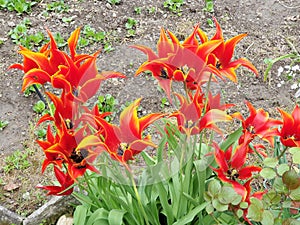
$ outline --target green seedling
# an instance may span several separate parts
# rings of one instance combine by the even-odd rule
[[[153,6],[149,8],[148,9],[148,13],[150,14],[154,14],[156,12],[156,8]]]
[[[170,11],[174,13],[177,13],[180,17],[181,13],[180,14],[181,10],[182,12],[181,7],[184,3],[184,0],[165,0],[163,4],[164,8],[166,8]]]
[[[165,97],[164,96],[161,100],[161,105],[160,105],[163,110],[164,108],[170,106],[170,104],[167,98]]]
[[[107,112],[111,112],[111,115],[110,115],[104,118],[109,122],[112,121],[116,115],[116,109],[115,107],[118,102],[111,94],[107,94],[104,96],[102,95],[98,97],[97,106],[98,104],[99,112],[103,113]]]
[[[37,2],[38,1],[34,1],[18,0],[0,0],[0,9],[6,9],[10,11],[15,11],[19,14],[25,13],[29,14],[31,11],[31,7],[35,5]]]
[[[127,28],[127,33],[129,37],[130,37],[134,36],[136,31],[135,32],[137,22],[136,20],[132,18],[128,18],[126,23],[125,26],[126,30]]]
[[[69,6],[65,4],[66,3],[62,0],[61,1],[57,1],[47,4],[46,9],[47,11],[51,11],[57,13],[61,13],[68,12],[69,8]]]
[[[45,43],[46,40],[42,32],[38,32],[35,34],[28,34],[28,28],[30,27],[31,23],[31,22],[29,19],[25,18],[21,23],[17,25],[14,29],[10,30],[8,34],[14,43],[18,45],[21,45],[29,49],[34,47],[35,46],[40,46]]]
[[[42,114],[46,108],[46,106],[44,102],[40,100],[33,106],[33,111],[39,114]]]
[[[44,139],[46,137],[47,131],[47,130],[42,128],[40,129],[39,129],[35,131],[35,135],[36,135],[38,139]]]
[[[135,7],[134,10],[135,13],[139,15],[141,14],[142,8],[140,7]]]
[[[205,6],[203,10],[210,13],[214,12],[214,5],[213,0],[205,0]]]
[[[4,172],[7,173],[11,172],[13,170],[23,170],[28,168],[29,166],[30,168],[30,162],[29,164],[28,158],[30,154],[30,151],[21,152],[20,150],[16,150],[18,151],[14,151],[11,155],[5,157],[4,159],[5,165],[3,168]]]
[[[0,131],[1,131],[10,123],[7,121],[0,120]]]

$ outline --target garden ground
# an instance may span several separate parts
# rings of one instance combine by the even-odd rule
[[[193,25],[199,23],[202,29],[212,35],[215,30],[206,22],[213,16],[217,18],[227,39],[241,33],[248,33],[248,36],[239,43],[236,53],[237,57],[242,56],[248,58],[256,67],[261,74],[257,78],[246,69],[238,69],[239,84],[227,82],[216,87],[221,90],[224,101],[236,104],[237,108],[246,110],[243,103],[245,99],[253,103],[255,107],[263,108],[270,112],[270,116],[279,116],[276,107],[291,109],[295,100],[294,95],[298,88],[293,89],[300,76],[300,70],[295,69],[290,77],[283,72],[278,77],[278,69],[291,64],[289,60],[280,61],[273,66],[269,74],[268,81],[264,82],[263,74],[268,65],[263,61],[269,58],[273,59],[296,50],[300,51],[300,0],[270,0],[266,1],[252,0],[242,0],[238,1],[222,0],[213,1],[214,5],[214,12],[208,12],[205,8],[205,1],[186,0],[176,13],[163,6],[164,1],[136,0],[129,1],[121,0],[119,4],[110,4],[105,0],[96,1],[88,0],[77,1],[73,0],[54,6],[52,1],[44,0],[32,6],[31,12],[19,14],[4,9],[0,10],[0,22],[1,26],[0,39],[0,105],[0,122],[8,121],[8,125],[0,132],[0,155],[2,159],[19,150],[22,154],[15,154],[11,160],[0,160],[0,204],[18,213],[26,215],[37,207],[44,193],[36,191],[35,186],[46,181],[40,174],[40,166],[43,155],[34,143],[34,131],[32,126],[39,116],[31,109],[38,99],[35,93],[26,98],[20,91],[22,82],[22,72],[14,70],[6,70],[10,65],[17,62],[21,63],[22,57],[17,54],[18,46],[13,41],[11,31],[27,18],[31,21],[27,25],[27,35],[34,34],[40,31],[46,36],[45,27],[54,33],[59,33],[66,40],[73,30],[80,26],[84,28],[87,24],[97,32],[105,32],[105,38],[101,38],[100,42],[95,41],[95,37],[90,37],[88,46],[79,50],[91,53],[100,48],[104,49],[98,60],[98,70],[112,70],[121,72],[127,75],[128,79],[106,81],[101,88],[101,94],[111,93],[118,101],[120,106],[139,97],[143,97],[142,112],[157,111],[163,110],[161,99],[164,95],[153,85],[154,80],[146,76],[133,78],[135,71],[146,58],[142,53],[128,46],[135,44],[143,44],[155,48],[161,27],[167,28],[183,40],[192,29]],[[29,165],[24,165],[24,161],[28,161]]]

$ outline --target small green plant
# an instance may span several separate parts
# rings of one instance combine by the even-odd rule
[[[58,1],[55,1],[46,5],[46,9],[47,11],[51,11],[57,13],[61,13],[68,12],[69,8],[69,6],[65,4],[66,3],[62,0]]]
[[[179,13],[183,10],[181,10],[181,6],[184,4],[184,0],[165,0],[163,4],[164,8],[166,8],[170,11],[174,13],[178,13],[176,14],[181,15],[181,13]]]
[[[203,10],[210,13],[214,12],[214,5],[213,0],[205,0],[205,6]]]
[[[126,23],[125,26],[126,30],[127,28],[127,33],[129,37],[135,36],[136,28],[137,21],[136,20],[132,18],[128,18]]]
[[[11,155],[5,157],[4,159],[5,165],[3,168],[4,172],[7,173],[11,172],[13,170],[22,170],[26,169],[30,167],[30,162],[29,164],[28,158],[30,154],[30,151],[28,150],[24,151],[16,150],[18,151],[14,151]]]
[[[156,7],[152,6],[153,7],[150,7],[147,9],[149,14],[154,14],[156,11]]]
[[[164,96],[161,100],[161,105],[160,105],[163,110],[166,106],[170,106],[170,104],[167,98],[165,97]]]
[[[46,106],[44,102],[40,100],[33,106],[33,111],[39,114],[42,114],[46,108]]]
[[[25,18],[21,23],[17,25],[14,29],[10,30],[8,34],[14,43],[21,45],[27,48],[32,48],[35,46],[39,46],[43,44],[46,41],[44,36],[42,32],[38,32],[35,34],[29,34],[28,30],[29,26],[30,28],[31,22],[29,19]]]
[[[7,121],[0,120],[0,131],[1,131],[10,123]]]
[[[135,7],[134,10],[135,13],[139,15],[141,14],[142,8],[140,7]]]
[[[0,9],[6,9],[10,11],[16,11],[18,14],[27,13],[27,14],[31,12],[31,7],[35,5],[38,1],[34,1],[18,0],[0,0]]]
[[[44,139],[46,136],[47,130],[43,128],[39,129],[35,131],[35,135],[36,135],[38,139]]]
[[[121,0],[107,0],[107,2],[113,5],[116,5],[121,3]]]
[[[109,52],[113,50],[113,48],[110,41],[109,41],[107,37],[107,33],[104,31],[96,31],[96,29],[88,25],[85,25],[82,31],[82,35],[79,40],[78,43],[79,47],[82,48],[94,43],[102,43],[104,46],[104,52]]]
[[[111,112],[111,115],[107,116],[105,119],[109,122],[113,120],[116,115],[117,112],[115,107],[118,103],[117,99],[115,99],[111,94],[107,94],[104,96],[102,95],[98,97],[98,99],[97,104],[100,112],[103,113],[107,112]]]

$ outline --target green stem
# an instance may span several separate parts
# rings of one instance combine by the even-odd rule
[[[288,148],[288,147],[285,146],[284,150],[283,150],[277,158],[280,162],[281,157],[284,155]]]
[[[148,217],[144,209],[144,207],[141,201],[141,199],[137,189],[136,183],[132,174],[133,173],[129,173],[131,174],[131,179],[135,194],[139,205],[140,205],[142,213],[144,217],[146,224],[146,225],[150,225],[148,219]]]

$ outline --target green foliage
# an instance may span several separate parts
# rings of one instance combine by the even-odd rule
[[[170,11],[174,13],[178,13],[176,14],[181,15],[180,13],[182,10],[181,11],[181,7],[184,3],[184,0],[165,0],[163,4],[163,6],[169,10]]]
[[[105,117],[105,118],[108,122],[112,121],[115,117],[117,112],[116,108],[116,104],[118,104],[117,98],[116,100],[111,94],[107,94],[104,96],[102,95],[98,97],[97,106],[98,104],[99,112],[103,113],[107,112],[111,112],[111,114],[110,115]]]
[[[214,5],[213,0],[205,0],[205,6],[203,10],[210,13],[214,12]]]
[[[137,21],[136,20],[132,18],[128,18],[126,24],[125,22],[125,27],[127,31],[127,36],[131,37],[134,36],[135,36],[136,30],[135,31],[137,23]]]
[[[46,108],[46,106],[44,102],[40,100],[36,103],[35,103],[33,107],[33,111],[39,114],[42,114]]]
[[[170,106],[170,104],[167,98],[165,97],[164,96],[161,100],[161,105],[160,105],[162,109],[166,107],[166,106]]]
[[[13,170],[23,170],[29,167],[30,167],[30,162],[29,164],[28,157],[29,157],[31,153],[29,150],[24,151],[16,150],[18,151],[14,151],[11,155],[5,157],[4,160],[5,164],[3,168],[4,172],[7,173],[11,172]]]
[[[142,10],[142,8],[140,7],[135,7],[134,10],[135,13],[139,15],[141,14]]]
[[[15,29],[10,30],[8,34],[14,43],[18,45],[21,45],[27,48],[32,48],[37,46],[41,46],[46,40],[42,32],[38,32],[35,34],[29,34],[29,32],[28,28],[30,27],[31,23],[30,19],[24,18],[24,20],[14,28]]]
[[[31,11],[31,7],[35,5],[38,1],[34,1],[18,0],[0,0],[0,9],[6,9],[10,11],[15,11],[19,14],[25,13],[29,14]]]
[[[0,120],[0,131],[1,131],[10,123],[7,121]]]
[[[96,43],[102,43],[104,46],[104,52],[109,52],[113,50],[113,48],[110,41],[109,40],[106,32],[104,31],[96,31],[96,29],[88,25],[85,25],[82,31],[82,34],[80,38],[79,39],[78,44],[80,48],[83,48],[91,44]]]
[[[55,1],[50,3],[46,5],[46,10],[48,11],[52,11],[56,13],[61,13],[68,12],[69,8],[69,6],[65,4],[64,0],[59,0],[61,1]]]

